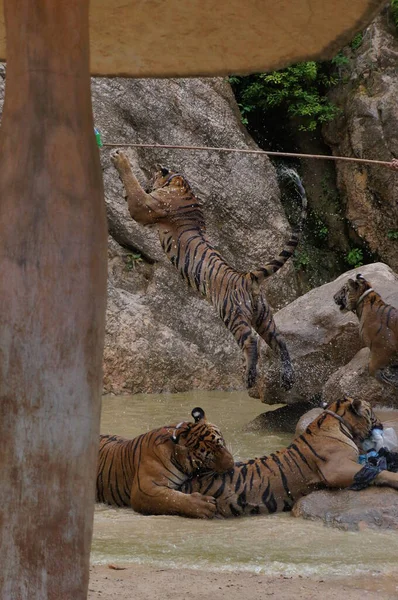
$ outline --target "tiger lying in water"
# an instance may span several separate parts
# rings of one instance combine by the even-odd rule
[[[220,473],[226,472],[234,466],[233,457],[226,448],[222,434],[217,427],[207,422],[204,411],[200,408],[195,408],[192,412],[194,423],[186,422],[153,430],[130,440],[117,436],[101,435],[96,485],[96,501],[118,506],[128,506],[139,512],[146,514],[176,514],[189,517],[209,518],[214,515],[216,508],[214,498],[196,492],[190,495],[183,494],[178,490],[185,481],[196,473],[198,469],[210,469]]]
[[[215,497],[217,504],[217,515],[224,517],[265,514],[281,511],[289,511],[298,499],[316,489],[323,488],[347,488],[353,484],[355,476],[363,468],[358,462],[359,449],[358,445],[369,436],[373,428],[383,428],[367,402],[356,400],[347,397],[333,403],[307,427],[306,432],[296,438],[290,446],[271,455],[236,463],[233,469],[223,474],[208,474],[186,481],[181,490],[187,493],[197,492]],[[384,485],[398,489],[398,474],[382,470],[372,482],[376,485]]]
[[[363,342],[370,350],[369,373],[382,382],[398,387],[398,311],[395,307],[386,304],[378,293],[374,291],[371,284],[359,273],[354,280],[350,278],[334,296],[335,303],[339,306],[341,311],[353,311],[359,319],[360,337]]]
[[[305,191],[298,176],[296,182],[302,198],[302,211],[300,224],[280,254],[263,267],[250,272],[240,272],[229,266],[218,251],[207,240],[204,218],[200,204],[194,195],[187,181],[182,174],[163,169],[155,176],[151,194],[145,193],[132,172],[128,159],[124,152],[117,150],[110,156],[125,187],[130,215],[139,223],[145,225],[157,225],[161,244],[167,256],[186,282],[194,289],[203,294],[209,302],[213,304],[225,325],[234,336],[244,354],[246,363],[246,384],[249,389],[256,381],[258,356],[257,337],[253,330],[275,351],[279,352],[282,363],[281,385],[286,389],[290,389],[295,381],[294,373],[286,343],[276,326],[271,309],[261,288],[262,281],[279,270],[292,255],[299,241],[299,237],[306,214],[307,201]]]

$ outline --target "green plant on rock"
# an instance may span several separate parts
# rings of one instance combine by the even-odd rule
[[[136,253],[130,253],[126,255],[124,260],[126,267],[127,270],[130,271],[134,270],[137,265],[138,264],[143,262],[142,255],[138,252]]]
[[[337,67],[342,67],[348,65],[350,61],[349,60],[342,52],[339,52],[331,61],[332,64]]]
[[[315,233],[320,240],[322,241],[326,240],[328,236],[329,230],[328,226],[319,218],[316,218],[315,225]]]
[[[363,253],[362,249],[358,248],[352,248],[345,257],[348,264],[354,267],[354,268],[359,267],[363,265]]]
[[[355,50],[360,47],[363,41],[363,35],[360,31],[353,39],[350,44],[351,48],[354,50]]]
[[[393,20],[394,23],[398,31],[398,0],[391,0],[391,12]]]
[[[309,255],[307,251],[303,249],[304,250],[298,251],[296,249],[296,251],[293,258],[293,262],[296,269],[297,270],[301,270],[301,269],[305,270],[306,268],[310,263],[310,259]]]
[[[387,238],[390,240],[397,241],[398,239],[398,230],[392,230],[387,233]]]

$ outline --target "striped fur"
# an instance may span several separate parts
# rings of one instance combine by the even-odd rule
[[[225,517],[265,514],[283,511],[290,511],[295,501],[317,488],[343,488],[351,486],[355,476],[362,468],[358,463],[359,445],[370,433],[373,427],[383,428],[367,402],[345,398],[331,404],[327,410],[311,423],[303,434],[296,438],[290,446],[271,455],[236,463],[232,470],[224,474],[209,474],[197,477],[187,482],[182,489],[186,493],[198,492],[215,497],[217,504],[217,515]],[[375,479],[375,485],[388,485],[398,489],[398,474],[382,471]]]
[[[231,267],[209,241],[206,234],[205,222],[201,205],[182,174],[163,169],[155,176],[151,194],[145,193],[133,174],[127,157],[120,149],[112,154],[112,160],[118,171],[126,191],[130,215],[138,222],[145,225],[157,225],[162,248],[171,262],[188,285],[202,294],[215,308],[218,314],[235,338],[245,357],[246,365],[246,384],[249,389],[255,384],[257,373],[258,349],[258,335],[275,351],[279,353],[282,363],[281,385],[286,389],[290,389],[295,381],[294,373],[286,343],[276,326],[272,312],[261,285],[264,280],[279,270],[293,254],[298,242],[306,214],[307,202],[305,191],[298,176],[294,177],[302,199],[301,222],[279,255],[264,266],[249,272],[241,272]]]
[[[142,513],[151,514],[177,514],[193,517],[211,517],[215,510],[214,499],[198,494],[187,496],[178,491],[182,484],[195,474],[200,469],[209,469],[224,472],[233,466],[233,458],[226,448],[222,434],[216,426],[208,423],[202,409],[197,408],[192,411],[195,423],[186,422],[153,430],[130,440],[114,435],[100,435],[100,441],[96,488],[96,501],[117,506],[129,506]]]
[[[349,279],[334,296],[335,303],[339,306],[341,311],[353,311],[359,319],[359,331],[362,342],[370,349],[369,373],[382,382],[398,387],[398,310],[394,307],[385,303],[379,294],[373,290],[372,285],[359,273],[355,279]]]

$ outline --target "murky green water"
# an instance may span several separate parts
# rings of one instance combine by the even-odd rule
[[[120,561],[152,564],[159,566],[185,567],[216,570],[243,570],[273,574],[297,574],[342,575],[367,571],[389,572],[397,569],[398,533],[369,531],[349,533],[327,528],[320,524],[293,518],[289,513],[238,519],[204,521],[165,516],[141,516],[128,509],[121,509],[97,505],[95,514],[92,562],[101,563]],[[161,425],[189,419],[192,408],[201,405],[210,420],[221,427],[236,459],[258,456],[285,446],[291,439],[289,435],[240,432],[241,427],[264,410],[265,406],[248,397],[246,393],[203,392],[169,395],[143,395],[103,398],[101,431],[131,437]]]

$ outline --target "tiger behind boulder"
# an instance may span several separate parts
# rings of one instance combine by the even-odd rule
[[[214,498],[200,493],[184,494],[177,490],[180,486],[201,469],[222,473],[233,467],[233,457],[227,449],[222,435],[219,429],[207,421],[204,411],[200,408],[195,408],[192,412],[194,423],[186,422],[153,430],[130,440],[114,435],[101,435],[96,484],[96,501],[118,506],[128,506],[141,513],[148,514],[176,514],[188,517],[211,518],[216,510]]]
[[[127,155],[119,149],[111,154],[111,159],[119,174],[126,191],[129,211],[133,219],[144,225],[157,225],[161,244],[167,256],[188,285],[202,294],[214,306],[225,325],[233,335],[244,354],[246,365],[246,384],[249,389],[255,385],[257,374],[258,349],[256,332],[273,350],[279,353],[282,364],[281,385],[288,391],[296,379],[285,340],[276,327],[272,312],[261,287],[262,282],[281,268],[292,255],[299,241],[299,237],[306,214],[307,201],[305,191],[297,175],[296,181],[302,200],[302,210],[300,224],[280,254],[263,267],[246,273],[234,270],[208,241],[203,213],[200,204],[183,175],[162,168],[155,177],[151,193],[145,193],[133,173]]]
[[[296,438],[290,446],[271,455],[236,463],[234,469],[222,474],[212,474],[196,477],[185,484],[182,490],[188,493],[197,492],[213,496],[217,503],[217,515],[224,517],[265,514],[283,511],[290,511],[298,499],[316,489],[325,488],[341,489],[350,487],[357,481],[356,477],[362,470],[362,465],[358,464],[359,449],[358,445],[371,434],[372,429],[383,427],[367,402],[346,397],[333,403],[307,427],[304,433]],[[383,470],[374,477],[373,484],[398,489],[398,474]]]
[[[359,319],[359,331],[362,342],[370,348],[369,373],[380,381],[398,388],[398,310],[394,307],[385,303],[379,294],[375,292],[370,283],[359,273],[355,279],[349,279],[334,296],[334,302],[339,306],[341,311],[353,311]]]

